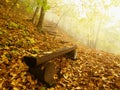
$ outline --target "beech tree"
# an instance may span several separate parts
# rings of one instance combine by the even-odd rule
[[[38,31],[41,31],[43,26],[43,24],[45,13],[50,7],[49,6],[47,3],[47,0],[37,0],[37,2],[41,7],[41,9],[38,23],[37,24]]]
[[[37,14],[39,11],[39,6],[37,6],[33,15],[32,19],[32,23],[35,24],[36,22],[36,20],[35,20],[37,16]]]

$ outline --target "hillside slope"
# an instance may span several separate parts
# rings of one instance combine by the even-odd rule
[[[31,75],[28,71],[28,67],[22,62],[22,57],[26,55],[38,56],[37,55],[37,54],[41,54],[44,52],[53,51],[57,49],[61,48],[64,46],[70,46],[76,44],[65,34],[60,31],[59,32],[60,28],[53,28],[54,24],[50,23],[45,24],[48,25],[43,29],[47,30],[43,33],[39,33],[34,25],[29,21],[18,18],[8,16],[4,13],[1,13],[0,16],[0,89],[5,90],[39,90],[43,89],[44,90],[46,86],[41,83],[39,84],[38,85],[37,80],[34,80]],[[53,62],[57,65],[56,67],[60,69],[60,74],[63,76],[59,79],[57,79],[57,83],[54,87],[48,88],[46,89],[51,90],[120,90],[120,56],[118,56],[101,51],[99,51],[92,49],[79,45],[78,46],[78,59],[74,61],[70,59],[63,57],[61,57],[53,59]],[[52,30],[55,29],[55,31],[49,31]]]

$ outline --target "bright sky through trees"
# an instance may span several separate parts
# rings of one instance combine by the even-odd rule
[[[114,20],[120,20],[120,6],[118,7],[111,7],[109,10],[109,14],[111,18],[114,18]]]
[[[109,18],[113,18],[115,20],[120,20],[120,14],[119,9],[120,11],[120,6],[115,7],[113,6],[111,7],[109,7],[109,8],[106,12],[109,14],[107,15],[111,17]],[[75,3],[77,10],[77,12],[83,11],[81,9],[81,4],[82,0],[69,0],[69,3],[68,0],[63,0],[63,3],[67,4],[66,3],[68,4],[73,3]],[[105,0],[105,4],[108,5],[113,1],[110,0]],[[93,0],[93,2],[101,2],[101,0]],[[84,13],[81,15],[79,16],[85,17],[85,14]],[[101,10],[104,14],[104,10],[101,9]],[[86,2],[87,0],[84,1]],[[89,2],[88,1],[88,3],[89,3]],[[116,3],[117,3],[117,2],[116,1]]]

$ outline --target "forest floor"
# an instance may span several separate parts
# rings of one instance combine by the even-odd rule
[[[62,32],[60,28],[56,27],[58,28],[52,27],[55,25],[47,22],[45,27],[44,28],[45,32],[43,33],[39,33],[34,25],[29,21],[25,19],[22,19],[7,15],[4,10],[0,10],[0,90],[43,90],[47,89],[48,90],[120,90],[120,56],[88,48],[77,43],[67,35]],[[53,60],[56,64],[59,69],[60,67],[60,74],[63,76],[59,79],[55,79],[57,80],[57,84],[53,87],[47,88],[46,85],[37,83],[38,81],[33,79],[31,75],[28,71],[28,66],[24,63],[22,61],[22,57],[27,55],[33,56],[37,56],[38,52],[40,54],[43,52],[53,51],[62,47],[74,45],[77,44],[78,58],[77,60],[73,60],[63,57],[61,57],[53,59]],[[49,30],[54,30],[55,31],[51,31]]]

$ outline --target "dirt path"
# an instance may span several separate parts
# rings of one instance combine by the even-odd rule
[[[78,43],[76,39],[75,39],[66,32],[61,28],[59,27],[54,23],[47,21],[45,21],[44,29],[50,34],[51,34],[57,37],[58,36],[60,36],[60,39],[64,42],[71,42],[75,44],[77,44]]]

